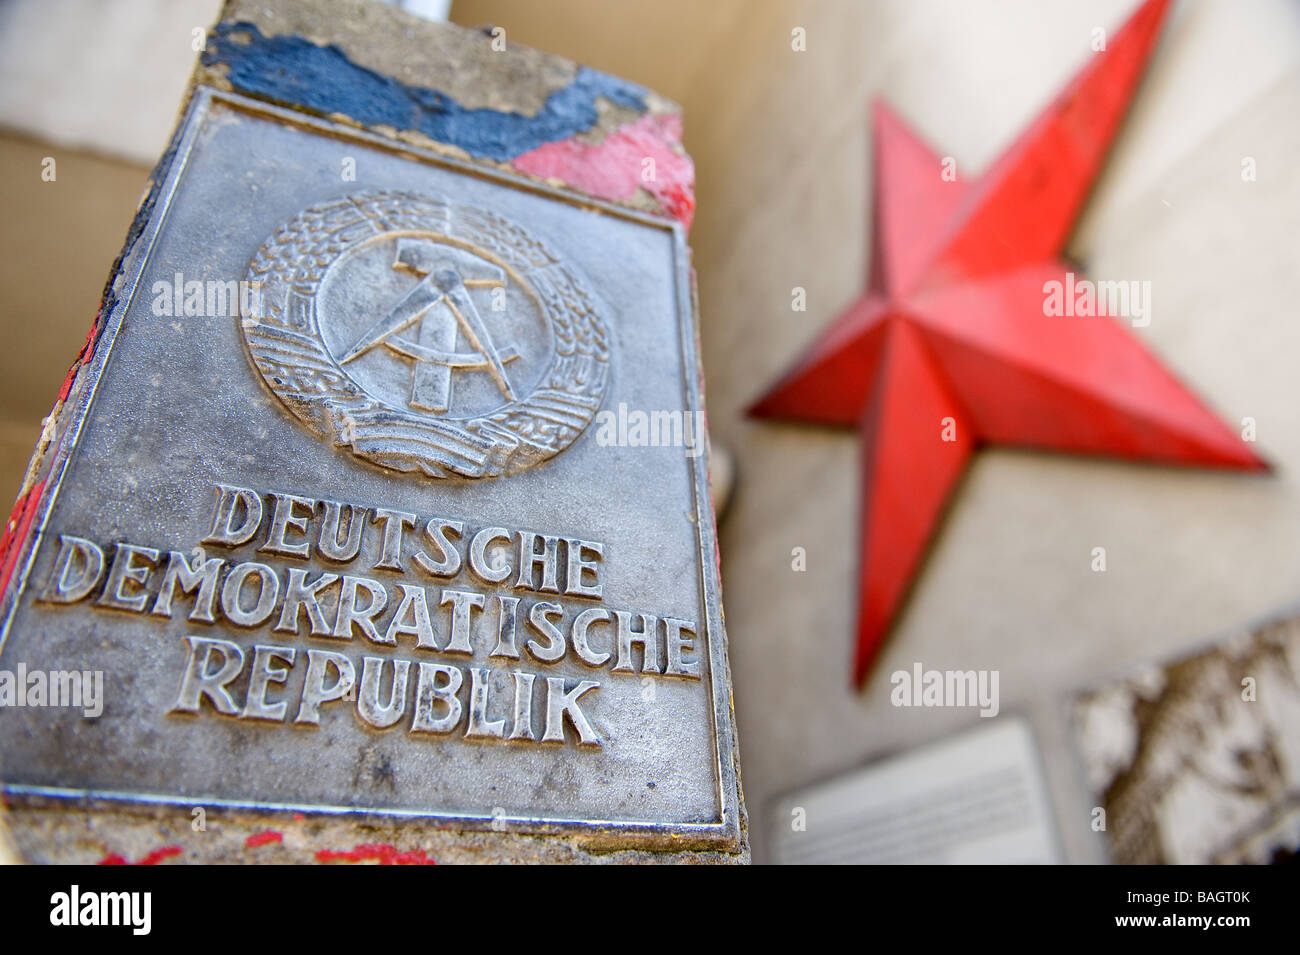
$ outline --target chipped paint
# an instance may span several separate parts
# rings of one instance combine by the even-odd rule
[[[89,331],[85,342],[77,357],[69,368],[56,400],[56,407],[68,397],[77,374],[85,363],[89,361],[101,326],[101,318],[103,314],[103,308],[96,316]]]
[[[557,180],[580,189],[595,197],[616,201],[627,201],[642,189],[654,196],[666,213],[689,227],[695,210],[693,162],[680,147],[682,129],[680,115],[645,115],[613,131],[600,143],[587,143],[573,138],[545,144],[514,159],[510,164],[517,170],[545,179]]]
[[[126,865],[149,866],[156,865],[165,860],[182,854],[184,850],[180,846],[170,845],[153,850],[136,862],[132,863],[119,854],[111,853],[107,855],[96,864],[100,865]]]
[[[18,556],[22,551],[22,544],[26,539],[37,510],[45,482],[41,481],[35,484],[22,493],[16,501],[0,538],[0,596],[5,593],[16,565]]]
[[[351,850],[342,851],[330,850],[320,850],[315,855],[316,860],[321,863],[342,862],[358,863],[363,862],[375,862],[381,865],[435,865],[436,861],[428,857],[423,849],[412,850],[404,852],[389,844],[362,844]]]
[[[45,481],[36,481],[46,460],[46,453],[57,437],[62,411],[78,373],[91,356],[101,325],[98,314],[81,350],[68,370],[51,412],[43,421],[42,432],[29,464],[19,493],[0,537],[0,597],[5,594],[38,508]]]
[[[224,65],[228,82],[239,92],[329,116],[341,114],[367,127],[387,126],[397,130],[414,130],[437,141],[457,146],[472,156],[505,162],[546,143],[563,140],[598,125],[597,99],[602,97],[613,104],[645,112],[647,92],[641,86],[582,66],[572,82],[550,94],[535,115],[484,108],[466,108],[446,93],[426,87],[409,85],[353,62],[337,44],[319,45],[297,35],[264,36],[256,25],[244,21],[214,26],[201,60],[205,67]]]
[[[245,839],[244,844],[246,848],[257,848],[268,844],[277,843],[283,843],[283,835],[280,831],[268,829],[251,834]]]

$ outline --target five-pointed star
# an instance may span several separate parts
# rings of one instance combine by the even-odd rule
[[[1169,0],[1149,0],[983,176],[969,184],[944,180],[942,162],[883,104],[874,113],[875,183],[869,289],[843,313],[787,375],[749,410],[754,416],[857,428],[862,436],[861,548],[855,682],[861,685],[891,625],[953,488],[978,445],[989,443],[1219,467],[1262,469],[1266,464],[1152,357],[1118,318],[1110,317],[1049,317],[1044,310],[1048,282],[1067,280],[1060,253],[1127,106],[1158,31]]]

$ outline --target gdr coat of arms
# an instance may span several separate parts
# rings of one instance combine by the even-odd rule
[[[361,458],[389,469],[420,472],[430,477],[493,477],[518,473],[563,451],[585,430],[601,404],[609,374],[608,334],[589,291],[552,251],[515,224],[483,210],[407,191],[361,192],[309,207],[274,233],[252,259],[245,279],[261,288],[254,314],[243,314],[241,324],[250,359],[267,385],[299,420]]]

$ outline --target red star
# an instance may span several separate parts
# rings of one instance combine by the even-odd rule
[[[1152,357],[1117,317],[1048,317],[1045,282],[1067,280],[1061,253],[1153,46],[1169,0],[1149,0],[981,178],[969,184],[943,180],[941,161],[883,104],[874,111],[875,191],[870,285],[784,378],[749,410],[752,416],[858,428],[862,437],[862,526],[855,682],[861,685],[890,627],[952,491],[977,447],[989,443],[1217,467],[1264,469],[1266,464]]]

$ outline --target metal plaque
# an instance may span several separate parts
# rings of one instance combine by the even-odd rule
[[[740,830],[734,740],[707,475],[688,256],[680,227],[235,96],[200,88],[180,130],[160,200],[121,269],[115,306],[96,346],[6,599],[0,670],[0,774],[10,795],[440,818],[463,827],[538,832],[594,831],[677,846],[736,844]]]

